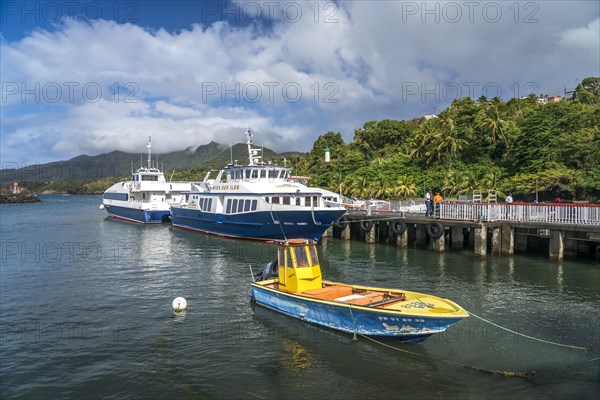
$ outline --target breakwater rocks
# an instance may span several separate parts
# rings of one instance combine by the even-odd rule
[[[0,193],[0,204],[5,203],[13,203],[11,204],[20,203],[31,203],[40,202],[40,199],[34,196],[27,194],[10,194]]]

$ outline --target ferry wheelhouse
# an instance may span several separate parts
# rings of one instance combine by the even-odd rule
[[[192,190],[186,194],[181,204],[171,206],[171,217],[174,227],[227,237],[261,240],[282,240],[288,237],[300,237],[319,241],[325,230],[346,213],[345,208],[327,203],[323,196],[323,190],[311,188],[291,178],[291,168],[284,166],[267,165],[261,162],[261,149],[252,147],[252,132],[246,132],[249,158],[248,165],[229,165],[218,170],[209,171],[202,182],[192,183]]]
[[[131,180],[116,183],[104,192],[101,209],[106,209],[110,218],[139,223],[155,223],[170,222],[170,203],[179,203],[184,196],[183,192],[189,192],[192,185],[188,182],[167,182],[163,173],[160,169],[151,166],[151,136],[147,145],[148,153],[148,166],[140,168],[132,174]]]

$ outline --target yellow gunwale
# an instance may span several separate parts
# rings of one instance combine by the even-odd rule
[[[406,316],[414,316],[432,318],[464,318],[469,316],[469,313],[453,301],[425,293],[418,292],[406,291],[399,289],[380,288],[358,285],[354,285],[323,280],[323,283],[327,285],[338,285],[367,290],[389,292],[401,292],[406,294],[421,295],[439,300],[455,308],[455,312],[445,312],[437,314],[434,312],[424,312],[417,309],[412,311],[371,307],[367,305],[358,305],[350,304],[328,300],[323,300],[310,296],[304,295],[301,293],[294,293],[268,287],[266,285],[274,284],[280,282],[277,278],[258,282],[253,282],[252,285],[272,292],[299,299],[341,307],[351,308],[389,314],[394,314]]]

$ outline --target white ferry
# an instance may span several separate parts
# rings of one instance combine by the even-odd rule
[[[291,168],[284,166],[267,165],[261,161],[261,148],[252,148],[252,132],[246,131],[249,160],[248,165],[229,165],[218,170],[209,171],[202,182],[192,183],[192,190],[186,194],[181,203],[171,207],[171,217],[174,227],[227,237],[261,240],[284,240],[288,238],[304,238],[318,241],[324,232],[328,228],[347,211],[344,207],[330,203],[324,197],[324,193],[332,193],[321,189],[308,187],[291,177]]]
[[[170,222],[170,203],[179,203],[184,196],[183,192],[189,192],[192,184],[188,182],[167,182],[162,171],[157,168],[152,167],[151,154],[151,136],[147,145],[148,153],[148,166],[140,168],[132,174],[131,180],[117,183],[107,189],[104,193],[101,209],[106,209],[110,218],[139,223],[155,223]]]

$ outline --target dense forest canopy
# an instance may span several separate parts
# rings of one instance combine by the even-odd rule
[[[427,189],[443,191],[447,197],[456,197],[462,194],[470,196],[474,190],[496,190],[501,198],[510,191],[517,200],[532,200],[537,190],[543,200],[558,197],[569,199],[598,199],[600,192],[600,78],[586,78],[578,86],[571,101],[562,100],[556,103],[540,104],[536,95],[505,102],[498,98],[458,99],[436,117],[415,119],[408,121],[385,120],[368,122],[355,131],[353,140],[347,145],[339,133],[329,132],[319,137],[309,154],[292,159],[295,173],[313,176],[313,184],[356,197],[393,199],[420,198]],[[331,150],[331,162],[325,164],[324,157],[325,147]]]
[[[351,142],[346,144],[339,132],[327,132],[316,140],[310,152],[305,154],[292,153],[286,155],[295,175],[310,175],[313,179],[312,184],[351,196],[362,198],[397,199],[421,198],[426,190],[442,191],[446,198],[455,198],[461,195],[471,196],[474,190],[496,190],[500,199],[510,192],[517,201],[532,201],[538,191],[540,200],[549,200],[557,197],[576,200],[598,200],[600,196],[600,78],[590,77],[581,81],[570,100],[541,104],[537,95],[505,102],[498,98],[458,99],[437,116],[406,121],[391,120],[369,121],[355,131]],[[102,192],[114,182],[126,179],[113,177],[90,181],[68,182],[23,182],[32,191],[49,190],[77,193]],[[188,169],[177,169],[171,178],[176,181],[200,181],[209,167],[206,162]],[[331,161],[326,163],[324,157],[326,147],[330,150]],[[172,174],[165,170],[168,180]],[[239,152],[246,147],[239,144]],[[238,160],[244,156],[236,154]]]

